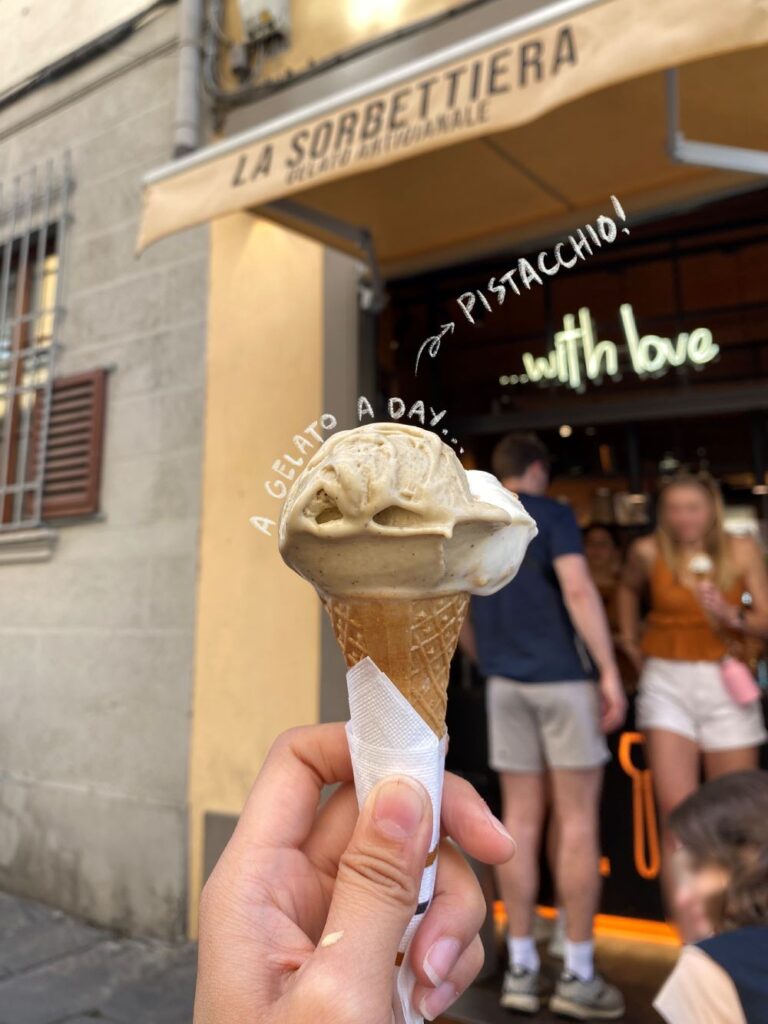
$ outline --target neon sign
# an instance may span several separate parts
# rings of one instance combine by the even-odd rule
[[[587,383],[599,384],[606,378],[620,378],[621,348],[612,340],[596,340],[590,310],[582,306],[576,316],[567,313],[563,318],[563,329],[555,333],[553,348],[546,356],[537,356],[527,351],[522,357],[524,372],[501,377],[499,383],[512,385],[538,383],[563,385],[577,391],[583,391]],[[620,316],[625,338],[624,352],[628,353],[631,370],[640,378],[658,377],[677,367],[689,365],[699,368],[715,360],[720,350],[708,328],[700,327],[678,334],[676,339],[650,334],[641,336],[638,331],[632,305],[625,303],[620,306]]]

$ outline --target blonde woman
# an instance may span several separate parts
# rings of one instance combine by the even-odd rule
[[[724,685],[723,660],[730,652],[744,655],[750,637],[768,637],[768,578],[760,548],[752,538],[730,536],[723,529],[723,504],[717,485],[708,478],[681,475],[665,485],[659,497],[656,533],[639,539],[631,546],[617,595],[621,645],[641,670],[637,708],[638,725],[645,732],[646,746],[663,826],[671,812],[698,787],[702,768],[707,779],[758,766],[759,746],[767,739],[760,700],[739,703]],[[669,865],[673,842],[665,826],[663,877],[666,894],[670,895]],[[641,635],[639,604],[641,593],[648,590],[651,605],[645,630]],[[748,611],[740,599],[746,591],[753,599]]]

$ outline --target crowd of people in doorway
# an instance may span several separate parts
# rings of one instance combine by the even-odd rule
[[[611,526],[594,525],[582,534],[571,508],[548,497],[549,455],[537,437],[507,435],[493,454],[493,471],[521,500],[540,527],[517,578],[495,596],[474,599],[461,644],[486,677],[490,760],[500,779],[504,823],[519,844],[515,858],[498,867],[498,884],[508,913],[508,963],[500,1003],[511,1010],[534,1014],[543,1003],[540,960],[533,929],[543,831],[548,820],[547,845],[564,937],[562,971],[547,1002],[553,1013],[579,1020],[619,1019],[624,1013],[624,997],[594,966],[593,922],[600,892],[598,815],[603,769],[609,756],[604,736],[624,723],[627,692],[636,691],[636,722],[643,734],[663,833],[662,883],[667,911],[687,945],[654,1005],[669,1024],[756,1024],[768,1020],[768,773],[758,771],[759,749],[767,737],[753,666],[768,635],[768,581],[763,554],[754,538],[726,533],[722,498],[713,480],[700,475],[678,475],[664,482],[658,493],[655,530],[622,549]]]
[[[508,436],[497,445],[494,472],[532,514],[539,527],[517,578],[492,597],[474,599],[460,643],[486,676],[490,756],[501,782],[503,820],[498,820],[466,781],[448,773],[444,788],[441,840],[435,894],[407,953],[415,1013],[427,1020],[438,1019],[475,978],[484,957],[478,932],[485,917],[485,898],[459,847],[477,861],[495,866],[509,921],[508,955],[500,1002],[510,1010],[535,1014],[546,999],[554,1013],[577,1020],[615,1020],[624,1015],[624,996],[595,967],[593,922],[600,894],[598,816],[607,734],[622,727],[627,709],[627,682],[637,690],[636,714],[645,738],[664,835],[663,880],[668,917],[676,922],[685,945],[654,1006],[669,1024],[766,1024],[768,1000],[768,773],[758,770],[758,750],[767,737],[751,663],[768,633],[768,582],[762,553],[755,541],[725,532],[722,502],[714,484],[695,475],[667,480],[658,499],[655,530],[622,552],[609,528],[591,528],[584,538],[570,508],[547,497],[550,457],[535,436]],[[195,1024],[231,1024],[248,1019],[285,1024],[392,1024],[393,962],[413,911],[432,836],[431,804],[424,788],[403,775],[383,780],[358,809],[344,727],[341,723],[297,729],[278,738],[262,768],[240,820],[202,895]],[[544,994],[533,921],[539,886],[539,855],[548,814],[547,845],[564,934],[562,970],[552,992]],[[335,792],[323,803],[321,793],[332,784]]]

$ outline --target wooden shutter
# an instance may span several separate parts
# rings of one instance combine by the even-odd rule
[[[57,378],[53,384],[47,440],[44,461],[42,516],[43,520],[92,515],[98,513],[104,426],[107,370],[99,369],[67,377]]]

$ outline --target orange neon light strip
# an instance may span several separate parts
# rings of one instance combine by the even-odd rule
[[[621,735],[619,744],[618,759],[622,768],[632,781],[633,842],[635,866],[640,877],[649,880],[659,876],[661,865],[661,855],[651,771],[637,768],[632,761],[632,747],[644,745],[643,734],[626,732]]]
[[[594,926],[596,937],[607,938],[616,938],[657,944],[667,946],[680,946],[680,939],[676,929],[665,922],[614,915],[598,914],[595,918]],[[506,914],[502,900],[494,902],[494,920],[498,927],[506,926]],[[536,909],[538,914],[545,919],[551,920],[555,918],[557,913],[554,908],[540,905]]]

